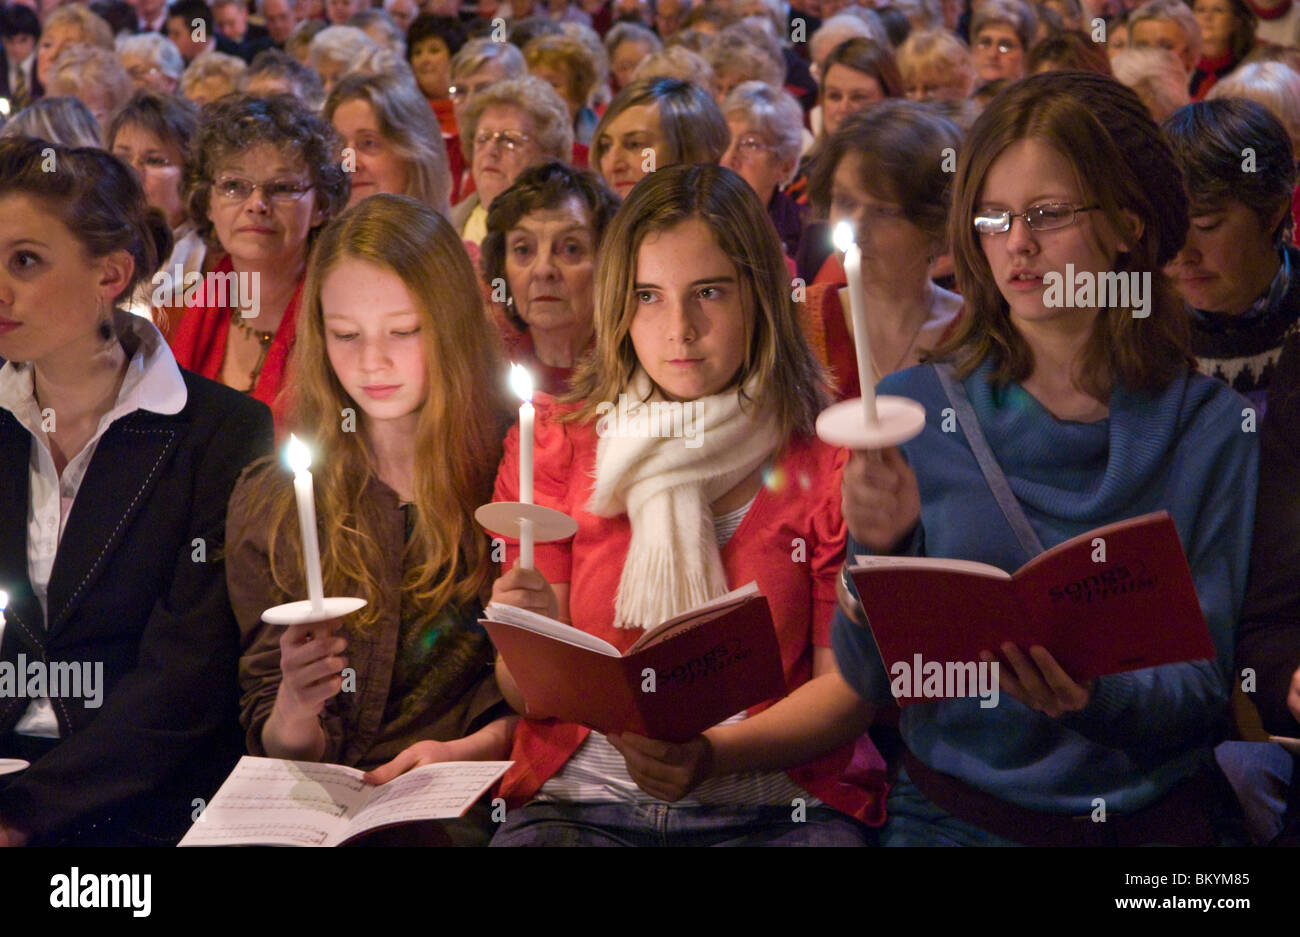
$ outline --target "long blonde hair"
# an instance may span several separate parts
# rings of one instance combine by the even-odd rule
[[[473,269],[456,232],[441,215],[406,195],[378,194],[347,211],[323,229],[309,265],[285,401],[293,430],[311,440],[317,451],[314,474],[325,591],[331,595],[359,595],[369,603],[349,621],[359,631],[375,626],[385,598],[372,565],[380,550],[376,521],[364,494],[376,470],[364,433],[349,430],[347,414],[358,409],[336,377],[326,352],[321,295],[323,282],[340,261],[353,258],[388,270],[401,277],[420,314],[429,392],[417,421],[413,508],[416,522],[405,547],[401,601],[429,619],[446,606],[461,606],[483,595],[494,574],[487,538],[472,518],[475,507],[490,500],[509,417],[502,380],[504,369],[497,337],[483,309]],[[269,562],[276,585],[287,592],[301,581],[301,540],[287,472],[264,472],[249,515],[253,523],[269,525]]]

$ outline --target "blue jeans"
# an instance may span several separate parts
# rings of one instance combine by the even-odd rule
[[[994,835],[949,814],[930,800],[911,783],[905,769],[900,766],[897,780],[891,790],[886,803],[887,821],[880,831],[880,845],[885,846],[1015,846],[1019,844]]]
[[[647,804],[536,802],[509,811],[506,820],[491,841],[490,846],[862,846],[875,845],[876,831],[855,819],[828,807],[807,807],[805,819],[793,820],[794,808],[787,806],[677,806],[660,802]]]
[[[886,802],[887,821],[880,831],[880,845],[885,846],[1016,846],[1020,844],[994,835],[949,814],[920,792],[910,781],[905,769],[900,767],[897,781]],[[1242,820],[1241,813],[1224,784],[1223,797],[1211,799],[1207,806],[1208,815],[1219,845],[1230,846],[1248,845],[1245,825]]]
[[[1293,770],[1293,757],[1277,743],[1231,741],[1220,744],[1215,750],[1215,757],[1241,803],[1252,841],[1257,845],[1266,845],[1282,831]]]

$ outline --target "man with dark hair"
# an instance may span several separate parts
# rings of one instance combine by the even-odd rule
[[[213,49],[229,54],[236,54],[236,46],[215,31],[215,20],[212,10],[204,0],[177,0],[167,8],[165,34],[176,45],[187,65],[200,54]]]
[[[34,11],[26,6],[12,4],[0,8],[0,43],[3,47],[3,54],[0,58],[6,66],[0,76],[0,97],[9,98],[10,113],[16,113],[32,101],[30,92],[35,61],[35,49],[41,30],[39,21]]]
[[[1291,142],[1283,125],[1266,108],[1252,101],[1225,97],[1185,106],[1166,119],[1163,130],[1184,176],[1191,207],[1191,221],[1185,246],[1165,271],[1173,277],[1192,317],[1192,349],[1205,373],[1220,378],[1252,401],[1262,417],[1270,381],[1286,337],[1300,319],[1300,252],[1289,244],[1292,195],[1297,178]]]
[[[1203,372],[1220,378],[1250,399],[1254,409],[1242,407],[1243,433],[1262,428],[1259,488],[1249,584],[1239,624],[1236,663],[1245,695],[1255,703],[1268,731],[1290,737],[1297,733],[1291,686],[1300,661],[1300,634],[1295,617],[1300,588],[1294,563],[1296,536],[1296,440],[1293,431],[1298,416],[1296,324],[1300,321],[1300,252],[1290,244],[1291,202],[1296,176],[1292,146],[1285,128],[1268,110],[1253,101],[1225,97],[1184,106],[1168,118],[1162,128],[1186,181],[1191,219],[1186,243],[1169,268],[1192,316],[1192,349]],[[1229,741],[1216,748],[1216,758],[1240,799],[1254,842],[1264,845],[1280,833],[1293,771],[1291,756],[1278,746],[1251,741]]]
[[[214,0],[212,5],[214,21],[218,36],[231,43],[233,47],[233,54],[250,63],[259,52],[275,46],[265,28],[259,25],[249,23],[249,12],[245,0]]]
[[[282,49],[299,20],[295,0],[262,0],[261,7],[262,14],[266,24],[266,30],[270,38],[276,47]]]

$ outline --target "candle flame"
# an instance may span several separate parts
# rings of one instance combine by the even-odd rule
[[[291,470],[297,473],[307,471],[311,465],[312,458],[310,449],[300,440],[296,436],[291,434],[286,450],[286,460]]]
[[[0,589],[0,612],[3,612],[7,608],[8,600],[8,592]]]
[[[846,221],[842,221],[835,226],[833,233],[833,242],[835,247],[842,252],[847,252],[850,247],[854,245],[855,241],[854,233],[852,225]]]
[[[516,363],[511,365],[510,381],[513,392],[523,401],[531,401],[533,396],[533,383],[530,372],[525,368]]]

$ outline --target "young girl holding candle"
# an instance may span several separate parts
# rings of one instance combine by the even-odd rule
[[[995,99],[975,124],[957,167],[951,228],[958,282],[971,315],[937,356],[951,365],[913,367],[881,381],[879,392],[910,397],[925,405],[928,420],[922,434],[879,459],[856,452],[844,472],[844,508],[855,550],[967,559],[1014,571],[1042,550],[1106,524],[1164,509],[1178,529],[1218,659],[1183,662],[1076,682],[1043,647],[991,646],[982,659],[1000,666],[1001,702],[983,709],[975,698],[940,700],[903,709],[899,729],[907,748],[882,835],[884,845],[1210,844],[1238,840],[1243,831],[1210,750],[1226,733],[1235,625],[1246,585],[1258,461],[1255,433],[1242,426],[1248,403],[1219,382],[1197,374],[1188,349],[1188,317],[1161,268],[1178,252],[1188,227],[1187,200],[1171,151],[1135,94],[1107,77],[1057,71],[1022,80]],[[834,628],[835,654],[846,678],[875,704],[891,703],[890,680],[869,629],[840,614]],[[1090,278],[1116,274],[1150,284],[1143,313],[1136,298],[1113,307],[1054,303],[1048,278],[1070,272]]]
[[[629,735],[609,737],[532,712],[519,725],[501,793],[512,807],[493,844],[866,843],[882,817],[883,763],[865,735],[866,711],[838,674],[827,644],[835,577],[845,537],[836,488],[845,456],[813,436],[813,421],[827,399],[824,375],[799,331],[779,241],[752,189],[735,173],[715,165],[662,167],[633,190],[612,223],[597,275],[595,349],[575,373],[573,395],[560,403],[539,394],[535,417],[534,501],[576,518],[578,533],[568,542],[535,544],[536,569],[512,568],[493,585],[493,600],[552,614],[625,650],[648,627],[754,579],[770,604],[790,694],[738,714],[682,745]],[[622,396],[631,407],[648,400],[680,402],[697,416],[682,438],[617,437],[617,422],[598,423],[599,404]],[[520,434],[510,434],[495,491],[497,500],[519,500]],[[504,662],[497,660],[500,685],[519,712],[526,710]]]
[[[277,757],[334,762],[372,769],[367,779],[378,784],[420,763],[505,757],[513,722],[496,686],[488,638],[476,623],[495,571],[489,544],[471,516],[474,507],[488,500],[509,414],[498,391],[506,372],[467,257],[453,229],[441,216],[406,196],[374,195],[324,229],[308,271],[303,315],[291,364],[295,391],[291,429],[315,448],[312,471],[325,595],[364,597],[368,605],[343,619],[283,628],[260,621],[266,608],[306,597],[303,551],[291,474],[274,459],[250,467],[231,498],[229,568],[230,597],[242,632],[242,714],[249,752]]]

